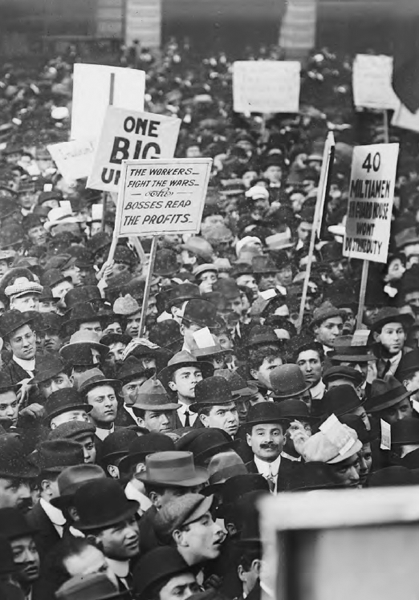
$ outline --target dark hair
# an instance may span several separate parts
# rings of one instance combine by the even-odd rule
[[[249,547],[245,547],[240,554],[237,565],[239,566],[241,565],[244,571],[248,572],[251,569],[253,561],[261,559],[261,546],[257,542],[249,544]]]
[[[314,351],[318,353],[321,362],[325,361],[325,353],[322,345],[319,342],[313,341],[305,344],[299,347],[296,351],[293,356],[293,362],[297,362],[299,354],[306,351]]]
[[[269,359],[280,358],[283,360],[283,355],[279,347],[275,345],[271,344],[266,344],[254,349],[249,349],[248,363],[250,369],[259,369],[263,363],[265,359]]]

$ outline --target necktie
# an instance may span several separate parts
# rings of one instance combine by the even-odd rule
[[[186,427],[190,427],[190,413],[187,409],[184,414],[185,414],[185,422],[184,426]]]
[[[266,477],[269,487],[271,493],[274,494],[276,485],[275,482],[275,478],[273,474],[272,473],[271,466],[269,466],[269,473]]]

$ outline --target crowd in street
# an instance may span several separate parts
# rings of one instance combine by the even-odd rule
[[[139,235],[143,252],[129,239],[119,238],[113,260],[108,260],[115,219],[115,205],[99,191],[86,188],[86,180],[64,181],[46,149],[47,144],[69,139],[74,49],[36,69],[4,65],[0,70],[0,594],[1,600],[100,600],[119,598],[142,600],[258,600],[263,592],[274,599],[274,584],[264,565],[257,507],[264,495],[350,488],[355,495],[362,487],[419,485],[419,150],[417,134],[390,129],[390,139],[400,141],[400,147],[388,264],[370,263],[361,328],[357,322],[362,262],[342,256],[353,146],[384,141],[381,114],[353,110],[350,57],[338,57],[325,49],[312,54],[302,69],[300,114],[244,115],[232,112],[232,59],[221,51],[198,58],[188,42],[169,41],[159,58],[135,45],[121,54],[121,65],[146,70],[146,110],[182,119],[176,157],[214,159],[199,235],[160,235],[143,314],[151,239]],[[325,141],[329,130],[335,134],[336,152],[321,231],[311,258],[309,250]],[[282,59],[277,48],[247,49],[243,59]],[[308,259],[312,263],[303,320],[298,319]]]

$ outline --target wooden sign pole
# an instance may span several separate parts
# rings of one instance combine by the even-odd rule
[[[142,307],[141,319],[140,323],[139,332],[139,337],[142,337],[145,326],[146,314],[152,279],[157,248],[157,236],[153,236],[151,248],[148,268],[148,272],[146,282]]]

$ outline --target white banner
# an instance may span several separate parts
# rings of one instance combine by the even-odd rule
[[[419,132],[419,111],[415,113],[411,113],[403,104],[399,103],[399,107],[394,113],[391,124],[396,127],[397,127],[417,132]]]
[[[47,146],[48,150],[57,166],[57,167],[65,181],[69,183],[74,182],[76,179],[88,177],[93,166],[94,150],[94,146],[92,142],[87,140],[72,140],[74,141],[64,142]]]
[[[359,146],[354,148],[350,183],[348,208],[343,252],[344,256],[376,262],[386,263],[387,259],[391,224],[399,144],[379,144],[367,146]]]
[[[393,57],[382,55],[377,56],[358,54],[355,58],[353,65],[353,74],[352,76],[354,103],[357,108],[375,109],[379,110],[396,109],[400,102],[392,87],[393,61]]]
[[[96,150],[93,167],[87,183],[87,187],[109,192],[118,192],[121,173],[121,165],[124,160],[144,160],[166,158],[172,158],[174,154],[181,123],[180,119],[153,114],[130,111],[108,106],[102,131]]]
[[[235,112],[249,114],[253,112],[264,113],[299,113],[300,79],[301,64],[297,61],[236,61],[233,66],[233,103]]]
[[[203,210],[212,163],[212,159],[203,159],[161,159],[157,161],[124,161],[122,168],[121,184],[118,198],[116,219],[114,232],[116,236],[147,236],[168,233],[199,233]]]

